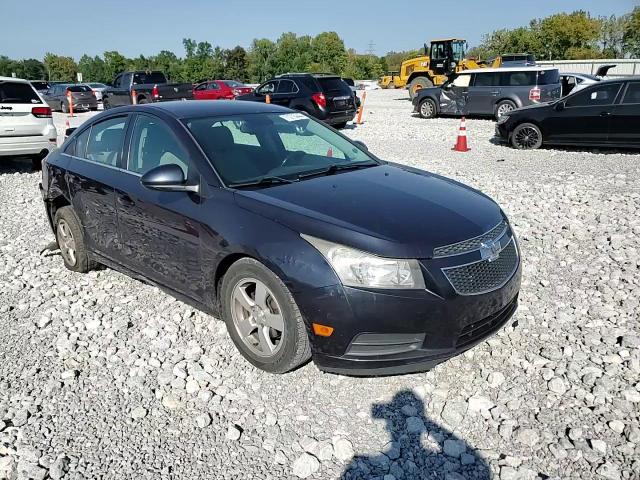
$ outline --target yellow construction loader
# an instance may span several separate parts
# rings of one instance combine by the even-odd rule
[[[419,89],[443,84],[451,74],[471,69],[490,67],[496,68],[501,65],[501,57],[496,57],[490,65],[471,58],[466,58],[467,41],[462,39],[446,39],[432,41],[429,48],[425,43],[425,55],[404,61],[401,66],[400,72],[392,72],[382,77],[379,82],[380,88],[408,88],[411,99]]]

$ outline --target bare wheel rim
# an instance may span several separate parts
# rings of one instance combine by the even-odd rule
[[[497,111],[498,117],[501,117],[508,112],[514,110],[514,106],[508,103],[506,103],[499,106]]]
[[[57,228],[57,234],[58,244],[62,255],[69,265],[75,266],[77,261],[75,240],[67,222],[61,219],[58,223]]]
[[[531,148],[535,146],[538,142],[540,137],[539,133],[535,128],[531,127],[522,127],[516,132],[515,137],[516,144],[521,147],[526,148]]]
[[[432,116],[433,112],[433,106],[431,102],[430,101],[426,101],[424,102],[423,102],[420,108],[421,108],[421,114],[424,116],[428,116],[426,117]]]
[[[254,278],[246,278],[239,281],[232,290],[232,300],[231,311],[233,323],[239,337],[247,348],[254,354],[260,357],[267,358],[272,357],[278,353],[282,345],[285,333],[284,318],[280,307],[275,297],[268,287],[261,281]]]

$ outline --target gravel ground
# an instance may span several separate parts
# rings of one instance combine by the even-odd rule
[[[620,151],[550,150],[522,152],[491,143],[494,122],[478,119],[467,120],[471,153],[451,152],[459,121],[455,119],[422,120],[411,115],[405,91],[368,91],[364,125],[347,129],[346,134],[365,142],[377,156],[450,176],[478,188],[495,198],[508,214],[520,238],[524,261],[521,303],[513,324],[467,353],[423,374],[365,379],[323,374],[311,363],[287,375],[275,376],[256,370],[236,352],[221,322],[180,303],[157,289],[107,269],[80,276],[64,269],[60,255],[38,253],[53,237],[47,225],[37,187],[39,176],[24,162],[9,159],[0,165],[0,478],[45,479],[274,478],[481,479],[589,478],[640,479],[640,340],[639,313],[640,155]],[[88,114],[72,118],[72,126],[79,124]],[[61,133],[65,118],[55,115]]]

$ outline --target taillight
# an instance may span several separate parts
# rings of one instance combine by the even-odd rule
[[[316,93],[312,95],[312,99],[319,107],[324,108],[325,108],[327,104],[325,95],[322,93]]]
[[[241,91],[240,90],[236,88],[237,89],[233,89],[233,94],[234,96],[238,96],[241,95]]]
[[[158,97],[159,99],[159,91],[157,85],[154,85],[153,89],[152,90],[152,97],[157,99]]]
[[[529,95],[529,99],[532,101],[539,101],[541,98],[541,91],[539,87],[535,87],[530,90]]]
[[[35,117],[40,118],[51,118],[52,116],[52,112],[50,107],[33,107],[31,111],[31,112]]]

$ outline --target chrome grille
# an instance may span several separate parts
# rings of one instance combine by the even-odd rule
[[[506,246],[501,251],[498,258],[492,261],[487,260],[483,260],[465,265],[455,267],[443,268],[443,272],[457,293],[461,295],[476,295],[489,292],[499,288],[505,284],[512,276],[516,270],[519,262],[517,249],[515,245],[515,240],[512,238]]]
[[[438,247],[434,249],[434,258],[457,255],[480,249],[482,243],[488,243],[500,238],[507,228],[507,222],[503,221],[494,228],[482,235],[460,242],[444,246]]]

